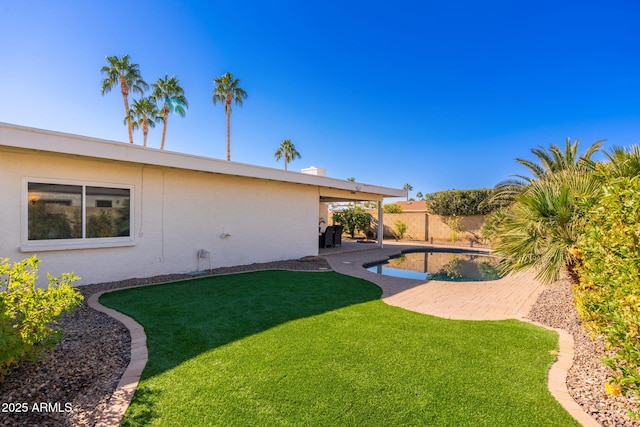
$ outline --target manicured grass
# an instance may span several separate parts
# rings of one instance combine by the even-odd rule
[[[557,349],[557,334],[520,321],[477,322],[445,320],[389,306],[380,300],[381,290],[369,282],[333,273],[268,271],[206,278],[104,294],[100,302],[130,315],[146,328],[150,358],[123,425],[181,426],[186,425],[263,426],[377,426],[563,426],[580,425],[551,397],[546,384],[547,370],[554,360],[553,351]]]

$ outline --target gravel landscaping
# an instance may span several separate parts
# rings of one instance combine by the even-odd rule
[[[86,303],[88,296],[95,292],[132,286],[173,281],[190,278],[190,275],[168,275],[149,278],[83,286],[79,288],[85,297],[85,303],[71,315],[64,317],[60,323],[66,337],[36,366],[27,365],[16,368],[5,383],[0,384],[1,408],[0,425],[15,426],[91,426],[99,413],[109,406],[109,400],[129,362],[130,340],[128,331],[118,322],[88,307]],[[626,414],[629,408],[639,409],[636,401],[622,397],[604,394],[604,384],[611,372],[598,360],[607,353],[601,340],[592,340],[589,333],[583,329],[574,308],[571,287],[567,281],[560,281],[545,289],[528,317],[538,323],[565,330],[573,335],[575,342],[575,359],[567,380],[569,391],[574,399],[603,426],[640,426],[640,421],[631,420]],[[297,260],[259,264],[211,270],[210,274],[222,274],[265,269],[318,270],[330,269],[328,263],[321,258],[313,257]]]

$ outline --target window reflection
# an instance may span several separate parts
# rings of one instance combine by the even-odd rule
[[[28,183],[28,240],[95,238],[130,236],[130,189],[90,186],[38,183]],[[83,206],[83,195],[84,194],[85,206]]]
[[[82,200],[82,186],[52,184],[28,183],[28,240],[61,239],[82,238],[82,222],[81,218]]]
[[[126,189],[98,187],[86,186],[86,237],[90,238],[101,237],[106,237],[129,236],[130,190]]]

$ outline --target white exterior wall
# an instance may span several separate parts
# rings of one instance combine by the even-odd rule
[[[309,255],[317,255],[318,205],[318,188],[307,185],[166,167],[114,161],[20,149],[0,149],[0,180],[2,187],[0,210],[0,257],[7,257],[14,261],[30,256],[33,252],[25,250],[26,210],[26,178],[47,180],[51,179],[101,185],[131,185],[133,209],[131,227],[133,246],[101,248],[40,251],[36,253],[41,260],[39,285],[46,285],[46,273],[59,274],[72,271],[82,278],[80,285],[173,273],[183,273],[210,268],[298,258]],[[199,259],[197,254],[201,248],[209,252],[209,258]],[[231,236],[223,239],[223,233]]]

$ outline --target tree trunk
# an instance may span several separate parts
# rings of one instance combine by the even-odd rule
[[[163,130],[162,134],[161,145],[160,149],[162,150],[164,149],[166,132],[168,119],[168,115],[169,115],[166,109],[167,108],[165,105],[164,117]]]
[[[148,123],[146,117],[143,120],[143,146],[146,147],[147,145],[148,126]]]
[[[227,112],[226,110],[227,116],[227,161],[230,161],[230,125],[231,107],[230,103],[228,104],[227,105]]]
[[[121,91],[123,98],[127,123],[129,140],[131,144],[133,144],[132,123],[131,125],[130,111],[128,101],[128,87],[125,81],[121,81]]]

